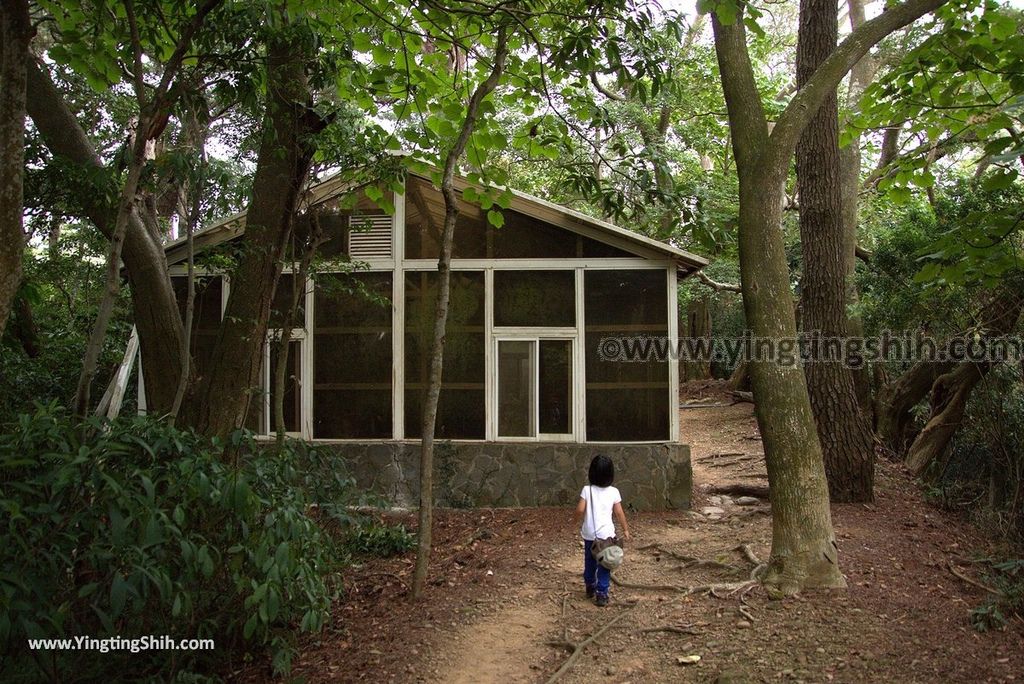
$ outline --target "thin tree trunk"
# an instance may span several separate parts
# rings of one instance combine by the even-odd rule
[[[842,203],[844,275],[847,290],[847,332],[849,336],[862,338],[864,334],[863,322],[858,314],[849,314],[849,310],[855,308],[860,296],[855,281],[861,162],[861,132],[854,127],[852,140],[839,150]],[[865,56],[852,68],[846,99],[846,107],[848,111],[857,106],[864,92],[874,78],[878,68],[878,62],[870,56]],[[851,369],[860,411],[867,417],[872,415],[872,389],[871,368],[866,364],[859,368]],[[850,28],[854,31],[867,20],[863,0],[847,0]]]
[[[796,149],[796,161],[803,272],[801,294],[801,313],[804,330],[814,337],[845,339],[848,335],[846,306],[854,259],[855,243],[848,234],[844,218],[838,138],[838,98],[834,90],[825,100],[805,128]],[[812,344],[812,356],[805,370],[811,405],[823,453],[831,500],[835,502],[867,502],[873,499],[874,450],[870,424],[860,408],[853,374],[845,362],[818,357]],[[797,55],[797,85],[802,88],[835,48],[838,34],[835,2],[828,0],[801,0]]]
[[[508,52],[506,27],[501,27],[498,32],[493,65],[489,76],[477,86],[468,103],[460,134],[447,154],[442,177],[442,193],[445,203],[445,216],[438,267],[438,286],[433,325],[427,390],[422,412],[422,429],[417,554],[411,594],[414,599],[422,596],[428,571],[432,539],[433,495],[433,451],[437,409],[441,387],[445,338],[450,286],[450,266],[459,197],[454,187],[454,177],[458,163],[475,128],[481,103],[498,85],[505,68]]]
[[[190,209],[187,215],[182,217],[185,223],[187,248],[187,289],[182,341],[180,378],[169,415],[172,424],[176,421],[187,389],[191,381],[191,344],[194,316],[195,291],[194,234],[200,218],[201,198],[204,188],[207,158],[205,148],[206,135],[204,134],[200,142],[199,171]]]
[[[3,334],[22,278],[22,258],[26,240],[23,225],[23,209],[24,137],[26,113],[26,73],[29,43],[32,33],[27,0],[5,0],[0,7],[0,338]]]
[[[286,28],[272,35],[268,48],[266,112],[250,204],[246,213],[246,228],[242,238],[241,257],[231,276],[232,286],[209,366],[185,415],[187,423],[203,434],[224,437],[243,425],[253,394],[258,392],[262,353],[266,338],[271,303],[280,275],[285,251],[299,199],[309,171],[314,150],[313,135],[324,127],[325,121],[313,112],[306,68],[307,59],[301,38]]]

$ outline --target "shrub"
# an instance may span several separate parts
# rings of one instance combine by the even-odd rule
[[[971,620],[976,630],[981,632],[1005,626],[1011,617],[1024,615],[1024,559],[1010,559],[992,564],[992,569],[987,578],[992,588],[1001,593],[989,596],[986,602],[974,608],[971,614]]]
[[[415,536],[411,533],[402,524],[388,525],[375,521],[368,521],[353,529],[345,538],[344,545],[352,554],[369,556],[388,557],[404,554],[415,547]]]
[[[325,470],[306,466],[320,457],[314,449],[292,442],[278,449],[259,448],[248,433],[233,434],[229,446],[241,454],[238,467],[225,462],[224,445],[147,418],[126,418],[110,423],[88,422],[86,434],[61,410],[49,405],[22,417],[0,437],[0,506],[4,519],[0,537],[0,678],[38,679],[40,668],[49,679],[94,678],[121,671],[127,663],[140,678],[180,676],[185,670],[201,671],[224,662],[225,649],[271,650],[275,671],[289,669],[295,630],[319,631],[336,594],[343,551],[309,514],[314,495],[337,503],[345,495],[343,478],[333,482],[308,474]],[[139,654],[28,650],[26,639],[76,637],[167,635],[177,638],[214,638],[215,652],[151,651]]]

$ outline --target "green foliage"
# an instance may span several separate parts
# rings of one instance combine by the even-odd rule
[[[913,190],[934,187],[937,182],[933,157],[973,144],[983,149],[985,157],[996,165],[983,183],[984,190],[1006,189],[1020,173],[1012,165],[1024,150],[1024,143],[1019,134],[1024,117],[1024,12],[990,0],[956,0],[939,8],[918,42],[901,61],[866,91],[859,114],[844,135],[845,144],[857,130],[866,130],[905,121],[907,130],[925,142],[896,160],[895,168],[881,178],[877,187],[896,201],[907,201]]]
[[[345,493],[316,474],[317,451],[290,443],[275,451],[259,448],[247,434],[237,433],[226,446],[150,419],[134,418],[107,424],[89,422],[87,438],[63,412],[51,405],[22,416],[0,436],[0,504],[5,522],[0,534],[0,650],[4,655],[4,675],[31,677],[37,666],[52,680],[73,676],[95,680],[129,666],[139,676],[171,677],[175,671],[210,667],[211,658],[232,648],[271,649],[276,670],[288,670],[296,627],[303,631],[319,631],[337,592],[340,551],[309,514],[314,500],[343,501]],[[148,634],[215,639],[217,652],[150,651],[143,654],[26,653],[26,638],[84,635],[129,637]],[[227,464],[225,454],[228,447],[241,455],[238,467]]]
[[[939,197],[935,208],[939,235],[919,254],[920,270],[914,277],[915,282],[931,287],[943,287],[953,285],[995,287],[1011,274],[1020,270],[1020,236],[1024,226],[1024,186],[1018,184],[996,188],[967,181],[960,181]]]
[[[986,601],[973,609],[971,613],[971,623],[978,632],[1005,627],[1013,617],[1024,615],[1024,559],[1018,558],[993,563],[986,579],[989,585],[1001,593],[997,595],[989,595]]]
[[[344,547],[354,555],[384,557],[401,555],[413,549],[415,545],[415,536],[411,533],[402,524],[389,525],[373,520],[364,523],[354,528],[344,539]]]

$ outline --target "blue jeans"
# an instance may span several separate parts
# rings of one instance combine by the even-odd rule
[[[586,587],[595,589],[596,593],[600,595],[607,595],[609,590],[610,582],[610,571],[599,564],[591,552],[592,541],[585,540],[584,557],[584,570],[583,577]]]

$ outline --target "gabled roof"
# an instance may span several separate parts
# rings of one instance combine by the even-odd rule
[[[692,274],[708,264],[708,260],[672,245],[620,227],[574,210],[522,192],[512,190],[511,209],[555,225],[608,243],[647,258],[671,259],[684,276]],[[237,237],[245,231],[245,211],[220,220],[193,234],[194,249],[198,252]],[[308,188],[308,204],[313,206],[353,188],[353,183],[338,173]],[[178,263],[186,258],[187,238],[180,238],[164,246],[168,263]],[[464,177],[457,177],[455,184],[460,191],[471,185]],[[425,174],[410,170],[407,174],[430,180]]]

